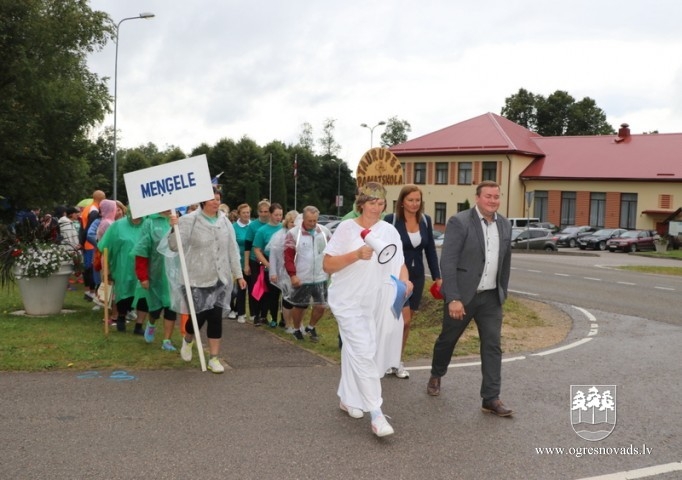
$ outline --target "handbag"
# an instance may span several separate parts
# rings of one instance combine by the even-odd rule
[[[262,297],[268,290],[267,283],[265,277],[265,268],[261,264],[259,273],[253,288],[252,293],[253,298],[259,301]]]

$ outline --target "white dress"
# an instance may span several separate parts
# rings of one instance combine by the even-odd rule
[[[370,260],[359,260],[333,274],[328,292],[328,303],[337,322],[343,345],[341,355],[341,376],[338,392],[341,401],[347,406],[369,411],[380,409],[382,403],[380,379],[389,368],[399,364],[403,330],[402,316],[397,320],[390,309],[397,293],[391,274],[398,278],[404,261],[401,238],[396,229],[389,223],[380,220],[371,229],[371,234],[387,243],[396,245],[397,249],[395,256],[385,264],[379,264],[376,252]],[[358,249],[365,244],[361,236],[363,228],[351,219],[340,223],[323,253],[333,256],[342,255]]]

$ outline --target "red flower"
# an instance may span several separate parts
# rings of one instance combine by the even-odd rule
[[[18,249],[16,249],[11,252],[12,257],[17,257],[21,255],[23,253],[22,250]]]

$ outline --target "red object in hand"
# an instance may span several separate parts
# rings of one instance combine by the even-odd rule
[[[433,297],[438,300],[445,298],[442,296],[440,288],[436,282],[434,282],[430,288],[430,292]]]
[[[371,233],[371,230],[369,229],[364,229],[361,233],[361,238],[364,240],[366,236],[370,233]]]

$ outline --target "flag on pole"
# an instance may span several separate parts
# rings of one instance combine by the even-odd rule
[[[218,185],[218,183],[220,176],[225,172],[221,172],[214,177],[211,180],[212,185]]]
[[[298,175],[297,166],[297,155],[295,155],[294,166],[293,175],[296,179]]]

